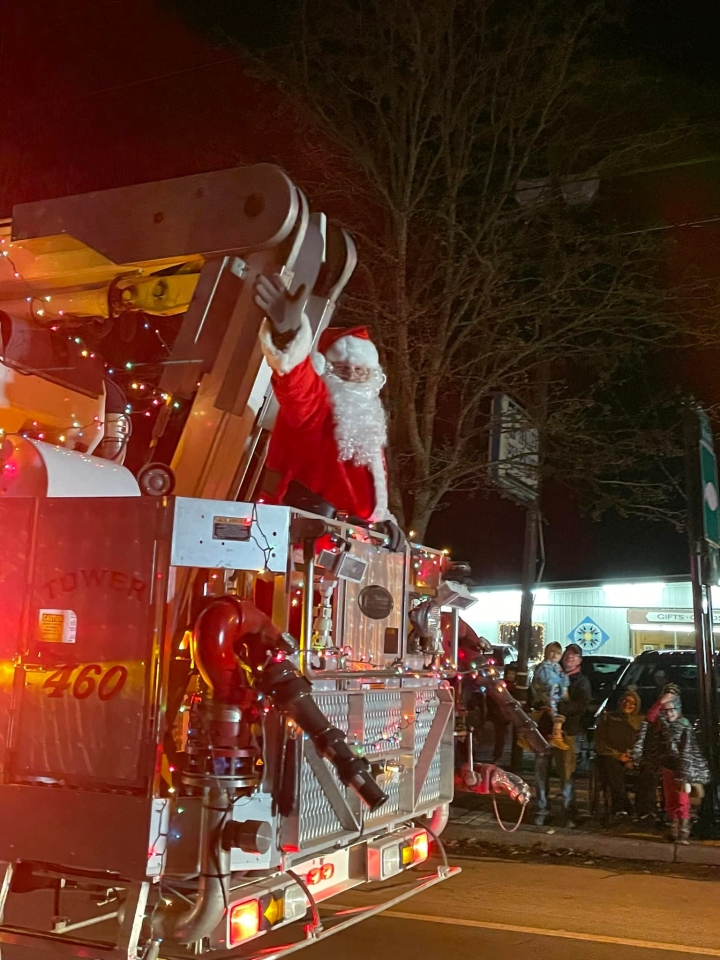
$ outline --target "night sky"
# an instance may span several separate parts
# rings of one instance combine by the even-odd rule
[[[630,230],[720,218],[720,4],[690,0],[636,0],[628,5],[632,9],[622,33],[613,32],[608,41],[610,51],[618,54],[641,55],[655,64],[661,75],[677,82],[680,97],[688,91],[696,100],[695,115],[703,138],[697,156],[717,156],[717,160],[699,165],[644,174],[602,187],[605,201]],[[626,518],[610,512],[599,522],[591,522],[579,513],[571,490],[550,486],[543,495],[544,531],[547,558],[546,581],[687,574],[688,552],[686,535],[665,523]],[[441,546],[453,546],[453,555],[471,558],[478,579],[484,583],[517,583],[520,576],[524,525],[523,510],[511,503],[491,495],[469,501],[461,500],[433,519],[428,537]],[[709,404],[720,402],[720,355],[689,353],[675,358],[667,377]],[[698,264],[710,275],[720,275],[720,223],[676,229],[677,267]]]
[[[9,216],[15,203],[262,161],[280,162],[299,182],[310,183],[330,174],[321,142],[307,151],[303,131],[278,94],[249,79],[230,50],[217,48],[180,18],[169,0],[28,0],[0,2],[0,216]],[[547,579],[577,579],[686,573],[685,537],[660,524],[607,517],[597,524],[581,520],[569,491],[550,488],[545,492]],[[698,96],[706,154],[720,154],[720,4],[677,0],[638,0],[633,7],[626,32],[611,37],[618,50],[653,58],[667,74],[683,78]],[[439,546],[452,548],[454,557],[472,561],[479,582],[516,582],[519,576],[524,522],[521,509],[500,498],[455,501],[432,522],[428,540]],[[612,187],[628,221],[643,226],[720,217],[720,161],[636,178]],[[674,376],[708,402],[720,401],[714,356],[684,357]],[[720,228],[713,225],[682,230],[679,251],[720,274]],[[142,339],[124,344],[128,351],[145,349]]]
[[[712,81],[720,78],[720,61],[718,57],[718,41],[720,37],[720,7],[711,0],[630,0],[627,39],[628,45],[639,53],[656,58],[670,68],[685,75]]]

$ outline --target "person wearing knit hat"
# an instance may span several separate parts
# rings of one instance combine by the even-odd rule
[[[682,715],[681,691],[675,684],[668,684],[664,688],[659,699],[648,712],[645,733],[636,747],[636,752],[653,771],[661,776],[665,809],[666,814],[670,822],[670,841],[687,844],[690,834],[690,808],[689,795],[694,784],[700,789],[710,778],[709,768],[702,754],[690,721]]]
[[[384,450],[387,440],[386,415],[379,395],[385,381],[377,350],[365,328],[327,328],[320,337],[317,352],[313,353],[313,332],[303,309],[308,298],[304,287],[291,296],[279,276],[257,279],[255,301],[266,313],[260,332],[261,348],[273,372],[272,382],[279,409],[266,460],[267,469],[279,478],[273,499],[298,506],[297,491],[307,492],[317,501],[307,500],[311,512],[324,512],[327,505],[335,512],[347,514],[374,523],[395,522],[388,508],[387,477]]]
[[[633,755],[643,727],[644,719],[641,713],[641,701],[636,691],[630,688],[623,693],[616,711],[605,711],[601,714],[594,738],[595,762],[600,779],[606,786],[610,795],[612,816],[622,817],[629,813],[629,804],[626,782],[626,772],[633,768]]]

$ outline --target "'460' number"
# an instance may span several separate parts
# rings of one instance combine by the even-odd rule
[[[96,693],[100,701],[107,701],[118,695],[124,687],[128,677],[128,669],[122,665],[115,665],[106,670],[102,665],[90,663],[81,667],[69,666],[59,669],[50,675],[43,684],[42,689],[49,691],[49,698],[60,698],[69,692],[75,699],[84,700]]]

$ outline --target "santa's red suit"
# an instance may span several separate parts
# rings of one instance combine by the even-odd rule
[[[272,384],[280,408],[268,451],[267,468],[282,476],[274,499],[281,503],[289,483],[293,479],[324,499],[338,511],[376,522],[389,519],[386,471],[383,450],[386,440],[386,421],[379,394],[384,382],[377,351],[364,328],[329,328],[320,337],[319,353],[311,356],[312,330],[304,315],[301,327],[287,347],[279,349],[273,340],[270,324],[265,320],[260,337],[264,354],[273,371]],[[349,382],[333,371],[346,369],[348,365],[367,368],[370,378],[364,382]]]

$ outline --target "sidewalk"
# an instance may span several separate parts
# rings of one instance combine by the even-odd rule
[[[519,805],[500,801],[498,808],[508,832],[504,832],[497,823],[490,798],[458,793],[452,806],[450,820],[442,839],[449,852],[471,855],[478,852],[478,847],[486,845],[525,851],[565,853],[623,860],[663,863],[701,864],[720,867],[720,841],[693,841],[687,846],[669,843],[659,830],[650,830],[631,823],[622,827],[609,828],[581,818],[576,829],[563,828],[552,823],[539,827],[532,825],[532,806],[527,811],[520,827],[515,832],[509,832],[517,822],[520,811]]]
[[[590,818],[587,767],[579,761],[575,782],[575,796],[578,809],[577,828],[570,830],[559,825],[557,815],[543,827],[533,826],[533,803],[529,806],[518,829],[512,832],[520,814],[520,807],[506,798],[498,798],[498,809],[508,833],[498,825],[493,809],[492,798],[457,791],[451,809],[450,821],[443,835],[443,843],[453,854],[477,855],[482,848],[494,848],[504,856],[521,853],[558,856],[570,855],[661,864],[685,864],[720,870],[720,840],[692,840],[688,846],[669,843],[664,831],[631,822],[611,827]],[[475,761],[489,761],[493,747],[491,724],[486,724],[475,736]],[[532,786],[533,780],[532,756],[525,753],[522,777]],[[551,800],[557,792],[557,780],[552,778],[550,812],[558,812],[559,800]],[[505,753],[498,765],[510,770],[510,743],[506,743]]]

